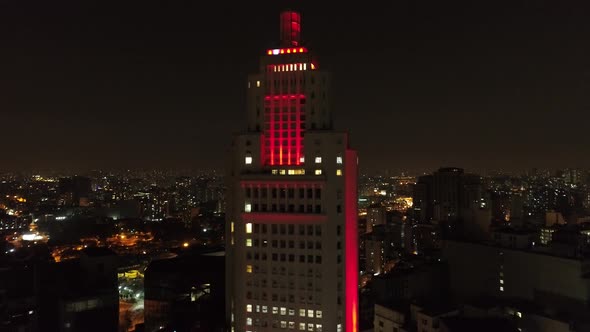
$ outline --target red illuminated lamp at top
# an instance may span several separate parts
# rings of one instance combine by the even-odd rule
[[[285,48],[271,49],[267,50],[267,55],[280,55],[284,54],[301,53],[306,53],[308,52],[307,48],[302,47],[299,47],[295,48]]]
[[[288,10],[281,12],[280,21],[281,47],[296,47],[300,45],[301,35],[301,17],[300,13],[293,11]]]

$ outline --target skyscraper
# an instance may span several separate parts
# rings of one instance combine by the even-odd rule
[[[233,137],[228,178],[228,206],[226,228],[226,242],[227,322],[232,332],[285,330],[355,332],[358,328],[357,161],[356,151],[350,149],[347,133],[333,130],[330,99],[330,74],[321,70],[315,55],[301,42],[301,15],[297,12],[288,10],[280,13],[280,44],[277,48],[266,50],[260,59],[259,73],[248,76],[247,127]]]

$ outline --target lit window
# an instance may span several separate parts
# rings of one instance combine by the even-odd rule
[[[315,170],[315,175],[321,175],[322,174],[322,170],[318,169]]]
[[[293,309],[289,309],[289,316],[294,316],[295,314],[295,310]]]
[[[246,239],[246,246],[248,247],[252,247],[252,239]]]
[[[246,156],[245,159],[245,164],[252,164],[253,158],[250,156]]]
[[[308,323],[308,331],[314,331],[314,324],[312,323]]]
[[[282,315],[286,315],[287,312],[285,307],[281,307],[280,310],[280,314]]]
[[[504,287],[500,286],[500,291],[503,292],[504,291]]]
[[[289,329],[295,329],[295,322],[291,321],[289,323]]]
[[[522,313],[520,312],[516,312],[516,315],[520,318],[522,318]]]
[[[303,66],[303,70],[307,70],[307,63],[304,63]]]
[[[267,313],[268,311],[268,307],[265,305],[263,305],[262,308],[262,313]]]
[[[299,163],[304,163],[305,161],[305,157],[301,156],[303,157],[300,157],[299,161],[301,162]]]
[[[314,316],[314,310],[308,310],[308,316],[309,318],[313,318]]]
[[[286,321],[282,321],[280,322],[281,328],[285,329],[286,327],[287,329],[287,323]]]
[[[316,331],[318,332],[322,332],[322,325],[320,324],[316,324]]]
[[[260,305],[256,305],[256,312],[259,313],[260,311]]]
[[[247,304],[246,307],[246,311],[248,312],[252,312],[252,306],[251,304]]]
[[[252,273],[252,265],[246,265],[246,272],[248,273]]]
[[[305,327],[305,323],[299,323],[299,329],[300,331],[304,331],[306,326]]]
[[[322,157],[316,157],[315,159],[315,163],[320,164],[322,161]]]
[[[342,164],[343,162],[343,160],[341,156],[337,156],[339,157],[336,157],[336,163],[338,164]]]
[[[273,307],[272,310],[273,315],[274,314],[278,314],[278,307]]]
[[[248,234],[252,233],[252,223],[246,223],[245,228],[246,226],[246,233]]]
[[[230,224],[230,228],[232,233],[234,232],[234,222],[231,222]]]
[[[248,317],[247,317],[246,321],[246,325],[251,326],[252,324],[252,318]]]
[[[305,309],[299,309],[299,316],[301,317],[305,317],[306,313]]]
[[[320,310],[316,310],[316,318],[322,318],[322,311]]]
[[[285,169],[281,169],[279,172],[280,175],[286,175],[286,170]]]
[[[247,203],[246,205],[245,203],[245,212],[249,212],[247,213],[251,212],[251,208],[252,208],[251,204]]]
[[[504,284],[504,280],[502,279],[500,279],[500,284]]]
[[[336,171],[336,175],[338,176],[342,176],[342,170],[341,169],[337,169]]]
[[[273,169],[272,172],[273,175],[277,175],[278,174],[278,170],[277,169]]]
[[[259,87],[260,87],[261,83],[260,81],[256,81],[256,86]]]
[[[248,88],[251,88],[251,84],[248,80]]]

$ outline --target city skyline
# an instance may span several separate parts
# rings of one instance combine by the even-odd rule
[[[257,54],[276,38],[276,13],[289,4],[302,11],[307,31],[303,33],[335,75],[334,113],[337,127],[350,130],[352,143],[359,149],[363,169],[434,170],[441,166],[518,171],[534,167],[545,168],[590,167],[590,159],[582,152],[590,142],[584,131],[589,103],[586,94],[588,46],[582,42],[590,27],[579,10],[566,4],[520,4],[496,2],[493,7],[463,3],[414,5],[401,3],[381,8],[337,6],[307,2],[260,2],[257,6],[213,4],[206,8],[190,3],[161,6],[155,2],[83,4],[65,1],[31,7],[6,2],[2,7],[4,31],[12,32],[1,58],[7,69],[1,80],[5,142],[3,169],[58,168],[82,169],[127,167],[164,168],[222,168],[231,133],[240,129],[238,123],[227,123],[229,118],[245,120],[245,76],[257,70],[254,60],[241,60],[243,54]]]

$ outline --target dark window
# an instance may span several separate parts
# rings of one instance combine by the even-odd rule
[[[315,229],[316,236],[321,236],[322,232],[321,229],[321,225],[317,225],[316,224]]]
[[[321,205],[316,205],[315,208],[315,213],[321,213]]]

